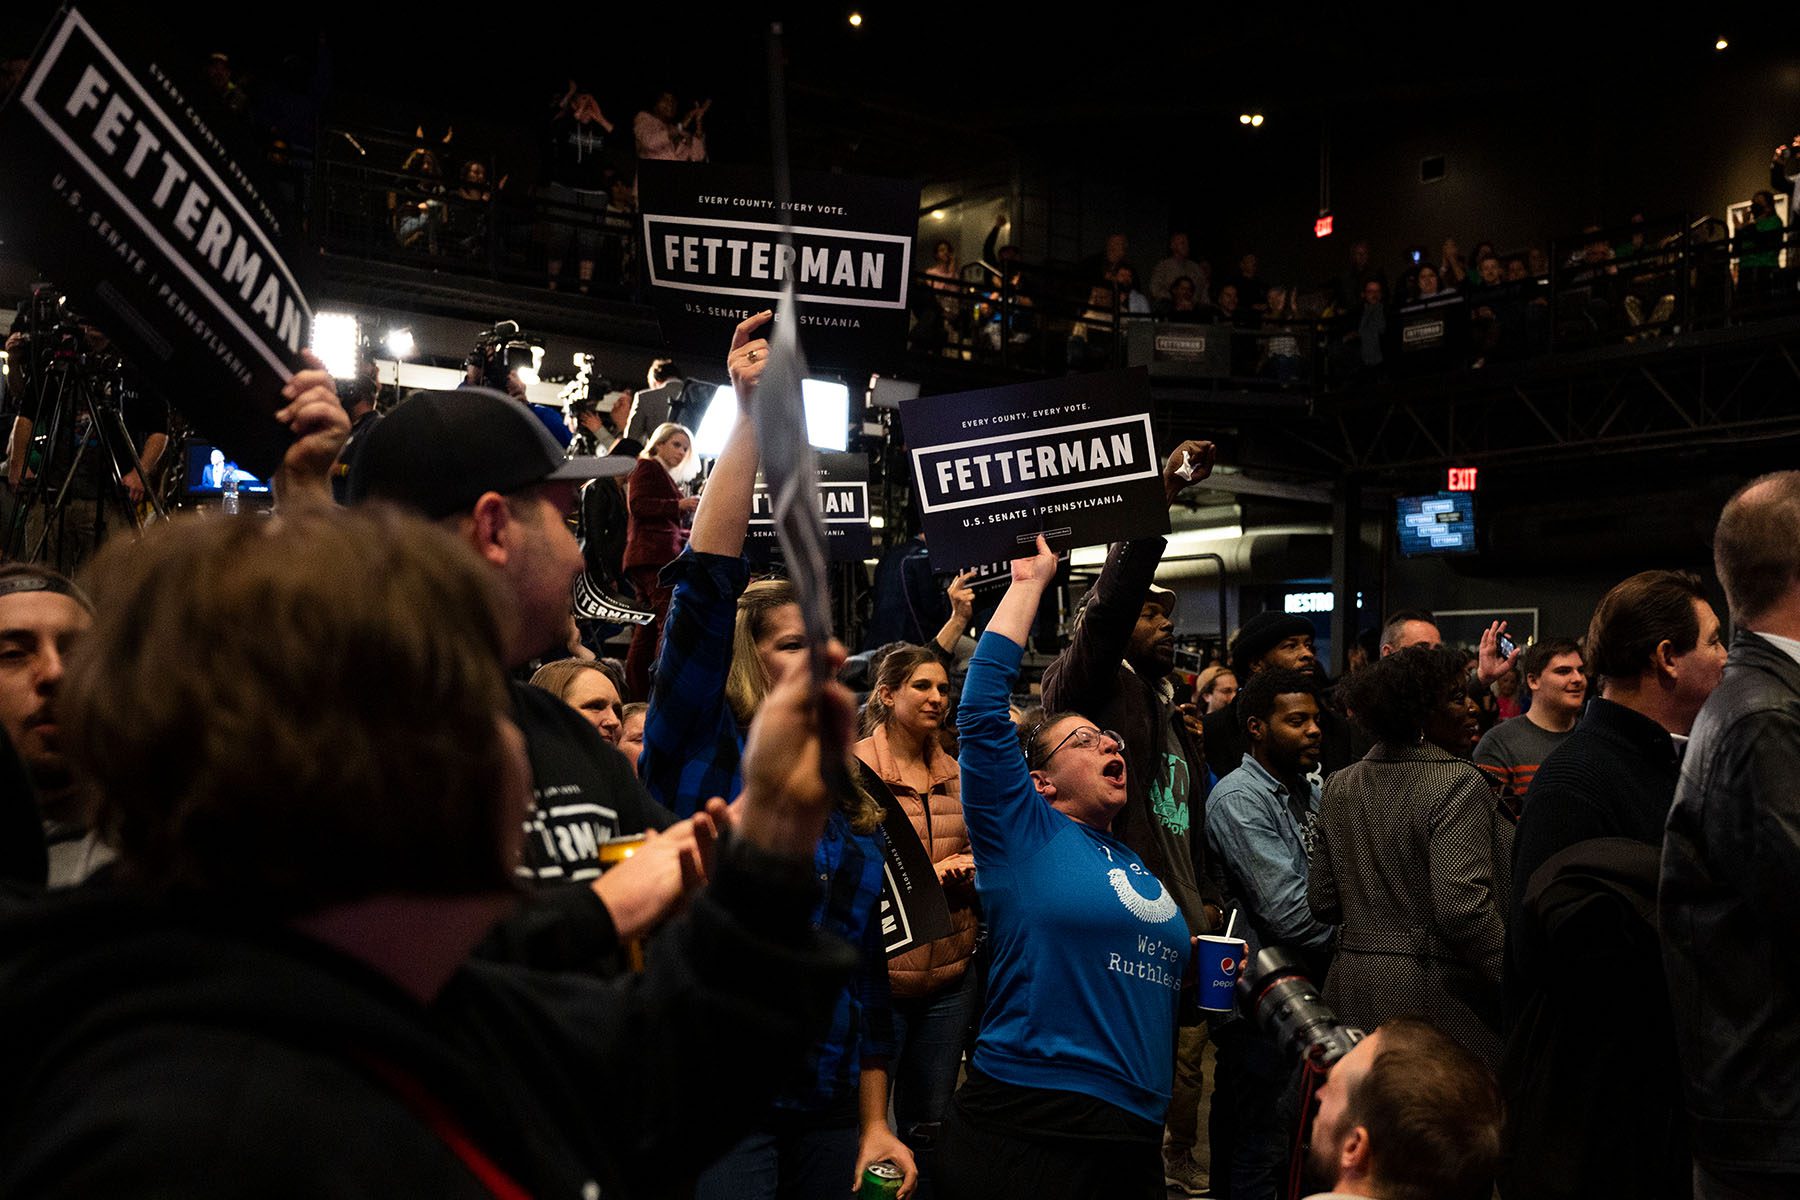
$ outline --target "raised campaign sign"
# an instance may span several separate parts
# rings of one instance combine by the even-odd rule
[[[793,283],[800,331],[809,363],[867,370],[897,358],[904,348],[912,248],[917,229],[919,189],[916,184],[875,178],[807,172],[793,172],[791,209],[778,209],[768,170],[648,161],[639,165],[639,193],[646,271],[665,341],[675,349],[722,355],[738,322],[776,305],[785,283]],[[783,216],[791,221],[792,246],[782,245]]]
[[[868,459],[861,453],[819,452],[816,456],[818,506],[825,533],[825,549],[831,561],[861,561],[871,554]],[[756,558],[767,558],[779,554],[772,498],[760,472],[753,493],[751,514],[746,533],[746,552]]]
[[[255,475],[267,478],[279,465],[290,435],[272,416],[310,333],[312,312],[283,254],[284,226],[251,177],[185,93],[191,56],[161,60],[136,33],[107,38],[73,6],[59,16],[0,117],[0,206],[9,243],[67,296],[73,309],[102,328],[139,371],[173,398],[196,428]]]
[[[933,562],[981,563],[1030,555],[1041,532],[1056,551],[1169,531],[1167,503],[1153,437],[1147,376],[1142,367],[906,401],[899,407],[920,508]]]

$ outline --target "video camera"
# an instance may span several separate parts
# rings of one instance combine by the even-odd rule
[[[542,343],[524,335],[517,321],[504,320],[498,322],[490,329],[479,334],[473,348],[465,361],[465,366],[476,369],[479,384],[505,392],[510,374],[517,372],[522,382],[528,385],[537,382],[536,366],[543,353]]]
[[[1295,957],[1278,948],[1262,949],[1240,974],[1236,986],[1240,1010],[1247,1015],[1285,1051],[1324,1072],[1365,1037],[1365,1031],[1346,1025],[1322,1000]]]
[[[89,319],[75,312],[54,283],[40,282],[33,285],[29,299],[21,308],[22,322],[20,328],[23,343],[13,364],[19,379],[30,381],[44,378],[55,368],[74,370],[82,377],[108,382],[121,370],[122,361],[116,348],[108,340],[98,347],[90,333],[103,334]]]

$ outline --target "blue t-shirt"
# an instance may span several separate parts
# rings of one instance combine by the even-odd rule
[[[963,807],[993,956],[985,1015],[972,1061],[975,1070],[1014,1086],[1062,1090],[1095,1097],[1160,1125],[1170,1101],[1179,994],[1190,951],[1190,931],[1174,899],[1132,850],[1117,839],[1054,810],[1034,789],[1007,707],[1023,649],[1003,636],[984,634],[968,669],[958,720]]]

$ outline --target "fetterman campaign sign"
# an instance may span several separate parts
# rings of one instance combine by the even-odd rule
[[[791,211],[778,210],[768,170],[650,161],[639,165],[639,191],[644,237],[644,259],[665,342],[678,349],[721,355],[740,320],[777,304],[784,282],[793,280],[800,330],[808,363],[870,370],[898,357],[904,349],[912,246],[917,230],[919,186],[899,181],[811,172],[793,172]],[[781,242],[783,216],[791,220],[792,248]]]
[[[137,35],[106,38],[72,6],[59,17],[0,118],[0,217],[7,240],[66,295],[77,312],[95,320],[140,370],[173,398],[196,427],[255,474],[266,477],[278,466],[290,435],[270,414],[284,402],[279,394],[310,334],[311,310],[280,250],[282,225],[247,174],[184,94],[190,71],[165,61],[154,58]]]
[[[871,554],[868,459],[861,453],[817,453],[817,497],[825,535],[825,550],[831,561],[861,561]],[[746,533],[746,553],[760,560],[779,554],[772,497],[759,472],[752,497],[752,510]]]
[[[1030,554],[1040,532],[1056,550],[1169,531],[1168,510],[1152,433],[1147,375],[1142,367],[1128,370],[902,401],[899,411],[913,467],[915,487],[933,562],[978,563]]]

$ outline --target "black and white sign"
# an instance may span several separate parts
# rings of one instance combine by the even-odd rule
[[[98,323],[149,381],[171,396],[199,430],[254,474],[265,478],[278,467],[290,435],[270,414],[284,403],[280,393],[309,337],[312,311],[281,250],[283,225],[244,169],[182,91],[193,74],[191,45],[179,59],[158,60],[135,32],[106,39],[81,12],[71,7],[57,20],[0,120],[0,207],[9,244],[62,289],[76,311]]]
[[[655,616],[653,611],[630,605],[608,595],[595,584],[587,572],[583,571],[575,580],[573,587],[572,606],[575,617],[620,625],[649,625]]]
[[[871,554],[868,460],[860,453],[819,452],[816,456],[818,506],[825,533],[827,556],[833,561],[862,561]],[[772,498],[760,472],[753,493],[752,510],[747,529],[745,550],[753,557],[765,558],[779,554]]]
[[[1011,583],[1011,560],[1002,560],[964,569],[972,571],[964,585],[978,595],[1002,591]],[[1067,550],[1058,553],[1059,563],[1067,564],[1069,557]],[[939,571],[939,575],[947,581],[960,572],[947,572]]]
[[[748,316],[777,305],[784,284],[792,282],[807,360],[814,365],[854,367],[865,371],[896,359],[903,352],[919,190],[916,184],[855,176],[795,172],[791,211],[778,210],[768,170],[649,161],[638,166],[645,263],[665,341],[675,348],[722,356],[735,326]],[[782,246],[783,218],[791,221],[792,247]]]
[[[1225,327],[1187,323],[1134,321],[1126,326],[1127,364],[1147,366],[1154,378],[1222,378],[1230,373],[1231,330]]]
[[[857,762],[857,781],[884,809],[883,833],[884,874],[878,910],[885,950],[889,958],[952,933],[947,897],[926,849],[891,789],[865,763]]]
[[[1167,503],[1153,437],[1147,376],[1143,368],[905,401],[900,410],[928,544],[934,561],[976,563],[1028,555],[1041,532],[1056,551],[1169,531]]]

